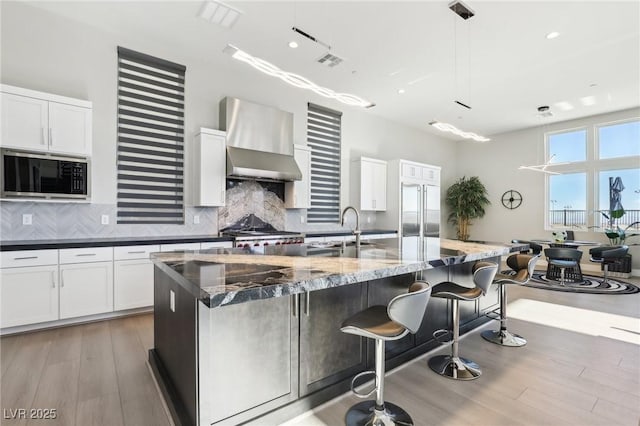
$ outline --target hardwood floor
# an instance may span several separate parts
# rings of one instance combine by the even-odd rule
[[[458,382],[441,377],[432,372],[425,363],[431,353],[388,373],[385,384],[386,399],[404,407],[419,425],[639,425],[640,414],[640,294],[619,296],[564,293],[513,286],[509,288],[510,310],[514,316],[508,328],[526,337],[529,343],[523,348],[504,348],[484,341],[480,336],[480,330],[497,327],[495,321],[465,336],[460,343],[461,354],[475,360],[483,368],[483,376],[472,382]],[[153,318],[150,314],[0,338],[1,425],[166,425],[170,423],[146,364],[147,350],[153,346]],[[359,400],[351,395],[345,395],[289,422],[287,426],[342,425],[345,411]],[[7,419],[11,408],[56,408],[56,420]],[[588,311],[597,311],[613,334],[594,335],[589,329],[580,329],[581,315],[590,315]],[[575,322],[578,326],[570,328],[538,323],[549,315],[543,309],[554,309],[559,321]],[[448,347],[436,352],[448,352]],[[640,279],[632,279],[637,285]]]
[[[146,363],[147,350],[152,347],[153,335],[153,316],[149,314],[6,337],[0,339],[2,380],[0,398],[3,411],[0,421],[1,425],[35,425],[40,424],[68,426],[169,425],[169,421]],[[56,420],[12,419],[8,410],[22,408],[56,409]]]
[[[615,296],[565,293],[514,286],[508,288],[509,308],[516,316],[523,316],[524,309],[518,309],[518,305],[531,304],[541,309],[528,319],[511,319],[507,328],[527,338],[528,344],[521,348],[506,348],[486,342],[479,334],[486,328],[496,329],[499,324],[492,322],[462,337],[459,353],[481,364],[483,375],[475,381],[460,382],[441,377],[430,370],[426,362],[431,355],[449,352],[449,346],[423,356],[388,373],[385,382],[385,399],[399,405],[409,412],[417,425],[640,425],[640,294]],[[578,315],[590,316],[590,310],[611,315],[600,315],[604,321],[611,322],[610,329],[617,328],[620,321],[626,324],[622,340],[602,335],[592,335],[590,330],[575,326],[578,331],[536,323],[546,315],[542,310],[549,306],[558,311],[566,310],[564,321],[585,320]],[[344,395],[288,422],[285,426],[314,426],[343,424],[346,411],[360,400],[351,395]],[[631,281],[640,286],[640,279],[632,277]],[[612,330],[612,335],[621,330]]]

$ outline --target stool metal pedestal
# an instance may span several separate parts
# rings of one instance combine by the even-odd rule
[[[428,364],[431,369],[442,376],[457,380],[471,380],[479,377],[482,373],[478,364],[471,360],[460,357],[458,351],[460,318],[459,305],[459,300],[472,301],[486,294],[497,272],[498,264],[481,261],[475,263],[473,267],[473,281],[476,287],[470,288],[448,281],[437,284],[433,289],[432,297],[450,299],[452,303],[452,327],[451,354],[435,356],[429,359]],[[434,333],[434,338],[442,343],[439,338],[441,333],[447,333],[443,330],[439,330]]]
[[[361,398],[365,398],[376,392],[376,400],[367,400],[352,406],[345,415],[346,426],[391,426],[395,425],[410,426],[414,424],[409,414],[402,408],[394,404],[384,401],[385,347],[385,341],[399,339],[410,333],[416,333],[422,321],[431,292],[431,287],[427,282],[417,281],[412,284],[408,293],[397,296],[390,301],[387,307],[383,306],[373,306],[352,316],[343,322],[341,330],[346,333],[375,339],[375,372],[362,372],[354,377],[351,384],[351,388],[355,395]],[[375,388],[367,393],[360,393],[355,390],[355,382],[360,376],[375,373]]]

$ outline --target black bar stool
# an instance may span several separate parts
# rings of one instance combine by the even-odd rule
[[[507,258],[506,264],[516,273],[511,275],[497,273],[493,283],[500,285],[500,330],[486,330],[481,333],[482,337],[490,342],[504,346],[517,347],[526,345],[526,339],[507,330],[507,310],[506,312],[507,299],[506,284],[513,284],[523,285],[529,281],[533,274],[537,260],[540,258],[540,254],[534,256],[525,254],[513,254]]]
[[[385,341],[400,339],[410,332],[415,334],[420,326],[431,294],[431,286],[425,281],[416,281],[410,287],[408,293],[399,295],[392,299],[387,306],[373,306],[356,314],[344,321],[341,328],[342,332],[375,339],[375,371],[362,372],[354,377],[351,384],[351,388],[355,395],[361,398],[366,398],[376,391],[376,399],[364,401],[353,406],[348,410],[345,420],[347,426],[359,425],[377,425],[381,426],[394,425],[413,425],[413,421],[406,411],[394,404],[384,401],[385,347]],[[375,374],[375,388],[365,394],[359,393],[354,389],[356,380],[362,376]]]
[[[459,300],[472,301],[486,294],[497,272],[498,265],[493,262],[476,262],[473,268],[473,281],[476,287],[470,288],[451,282],[443,282],[434,286],[431,297],[438,297],[452,300],[452,317],[453,321],[452,328],[453,337],[450,342],[452,346],[451,355],[438,355],[429,359],[428,364],[431,369],[437,373],[446,377],[458,380],[473,380],[482,374],[479,366],[474,361],[458,356],[459,329],[460,320],[459,309]],[[433,333],[438,342],[443,334],[448,334],[447,330],[439,330]]]
[[[624,245],[623,246],[613,247],[608,246],[591,248],[589,251],[590,257],[590,261],[593,262],[602,264],[603,272],[603,283],[607,284],[608,274],[608,269],[610,264],[620,264],[626,256],[628,252],[628,246]]]

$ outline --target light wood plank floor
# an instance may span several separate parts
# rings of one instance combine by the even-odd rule
[[[472,382],[456,382],[436,375],[425,365],[429,354],[389,373],[386,380],[386,399],[406,408],[418,425],[638,425],[640,417],[640,346],[636,343],[640,332],[640,294],[619,296],[561,293],[513,286],[509,288],[509,298],[517,315],[517,301],[533,301],[611,314],[612,321],[631,317],[631,326],[625,331],[632,337],[627,341],[546,325],[523,319],[512,319],[508,328],[525,336],[529,343],[524,348],[503,348],[484,341],[479,334],[481,330],[498,325],[493,322],[463,338],[460,348],[461,354],[477,361],[483,368],[483,376]],[[0,338],[1,425],[170,425],[146,363],[147,351],[153,344],[153,318],[150,314]],[[350,395],[345,395],[287,423],[287,426],[340,425],[348,408],[359,400]],[[59,417],[54,421],[5,419],[5,410],[12,408],[55,408]],[[570,320],[579,311],[567,311]],[[631,280],[640,285],[640,278]]]

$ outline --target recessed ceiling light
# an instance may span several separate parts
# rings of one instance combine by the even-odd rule
[[[560,34],[559,32],[554,31],[547,34],[546,33],[546,38],[549,39],[553,39],[557,38]]]
[[[398,94],[403,94],[405,93],[405,89],[398,89]]]
[[[294,49],[298,47],[298,43],[295,41],[290,41],[288,44],[289,47]]]
[[[596,98],[593,96],[588,96],[580,98],[580,102],[585,106],[591,106],[596,104]]]
[[[559,101],[561,102],[556,102],[555,104],[560,110],[564,111],[568,111],[574,109],[574,107],[570,102],[564,101]]]
[[[205,1],[198,15],[199,16],[204,19],[228,29],[232,27],[236,23],[242,12],[239,10],[222,2],[213,0]]]

